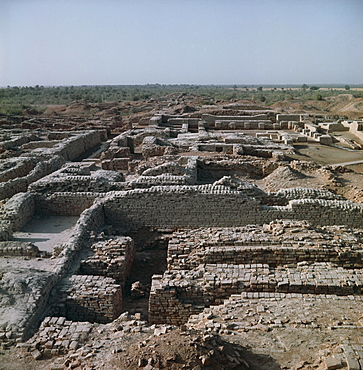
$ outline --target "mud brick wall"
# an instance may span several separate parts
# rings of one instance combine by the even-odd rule
[[[43,140],[39,141],[33,141],[22,145],[22,149],[27,150],[27,149],[46,148],[51,148],[55,145],[59,143],[59,141],[50,141]]]
[[[180,325],[186,322],[191,315],[195,315],[201,312],[206,306],[197,306],[190,303],[183,303],[178,297],[176,287],[171,287],[167,289],[162,279],[162,275],[154,275],[152,278],[152,284],[149,299],[149,323],[158,324],[162,324],[166,323],[174,325]]]
[[[140,176],[136,179],[130,183],[131,187],[136,188],[147,188],[151,186],[155,186],[176,185],[186,185],[190,184],[193,179],[192,177],[186,175],[180,176],[176,176],[168,174],[163,174],[155,176]]]
[[[260,159],[252,161],[248,161],[236,160],[234,161],[218,160],[211,161],[203,159],[199,159],[197,163],[198,179],[200,180],[209,179],[207,180],[213,179],[218,180],[224,176],[246,176],[246,174],[253,178],[262,178],[270,174],[279,167],[279,164],[275,162],[267,162]]]
[[[75,216],[80,215],[83,211],[91,206],[96,198],[103,195],[102,193],[82,192],[57,192],[52,194],[35,194],[36,202],[36,212],[42,214],[52,215],[71,216]]]
[[[276,117],[276,119],[278,122],[283,121],[295,121],[299,122],[301,121],[303,116],[299,114],[277,114]]]
[[[274,125],[270,120],[259,119],[261,120],[245,120],[241,121],[235,120],[216,120],[213,126],[217,129],[239,129],[246,130],[267,129],[271,129],[275,126]]]
[[[161,165],[146,169],[141,175],[130,183],[132,188],[144,188],[152,186],[173,185],[192,185],[196,184],[197,180],[197,157],[190,157],[185,163],[168,162]]]
[[[90,232],[97,230],[103,226],[105,221],[104,218],[104,214],[102,206],[100,204],[96,204],[91,207],[83,211],[73,230],[72,234],[59,256],[59,260],[56,265],[54,269],[59,278],[62,278],[72,264],[77,255],[79,251],[85,244],[89,239]]]
[[[36,164],[34,168],[30,169],[29,173],[22,178],[20,173],[17,178],[12,179],[6,182],[0,184],[0,199],[8,198],[20,192],[26,192],[29,185],[56,170],[60,168],[64,164],[64,160],[61,156],[56,156],[46,161],[41,161]]]
[[[260,147],[253,145],[242,145],[242,149],[244,154],[247,155],[255,156],[265,158],[272,158],[276,149],[270,148],[272,149],[266,149],[266,147]]]
[[[170,125],[174,125],[179,126],[181,127],[183,123],[185,123],[193,127],[198,127],[199,118],[182,118],[174,117],[171,117],[167,118],[167,123]]]
[[[24,277],[19,277],[24,281],[24,285],[29,289],[27,304],[23,303],[18,305],[15,313],[7,318],[7,322],[1,324],[6,326],[7,330],[12,332],[12,338],[18,338],[26,339],[31,333],[33,327],[37,325],[42,318],[45,306],[48,304],[48,297],[53,290],[56,285],[68,272],[78,254],[81,247],[88,241],[90,232],[98,229],[104,225],[104,213],[101,205],[94,205],[83,212],[74,228],[71,236],[65,245],[52,272],[50,273],[43,272],[35,275],[29,282],[28,277],[28,273],[24,273]],[[6,279],[3,277],[2,282]]]
[[[304,188],[300,187],[300,188],[281,189],[274,193],[270,193],[269,196],[274,200],[278,201],[278,199],[282,199],[286,201],[300,199],[315,199],[338,200],[344,200],[344,198],[340,195],[335,194],[327,190],[321,189],[308,188]]]
[[[254,199],[245,197],[242,193],[223,186],[207,186],[158,186],[148,189],[140,189],[123,192],[110,193],[103,201],[105,211],[106,223],[131,229],[137,229],[144,226],[149,227],[171,228],[207,226],[219,225],[225,227],[250,223],[258,223],[259,202]]]
[[[69,320],[76,321],[84,321],[104,323],[110,322],[121,314],[122,310],[122,293],[121,286],[115,283],[114,279],[101,276],[79,275],[73,275],[68,282],[64,284],[60,292],[61,296],[59,307],[60,315],[65,317]]]
[[[91,149],[100,144],[100,131],[87,131],[89,132],[81,133],[77,134],[77,136],[70,137],[57,144],[52,148],[47,149],[43,149],[44,153],[48,153],[54,155],[59,155],[65,158],[65,160],[70,161],[75,159],[87,151]]]
[[[39,140],[39,139],[36,135],[30,134],[26,134],[14,138],[10,140],[0,142],[0,149],[5,150],[6,150],[13,147],[17,147],[26,143],[33,141]]]
[[[122,286],[124,286],[131,269],[135,255],[135,250],[134,241],[129,237],[118,237],[109,240],[96,243],[91,246],[91,247],[95,254],[80,262],[81,264],[79,273],[83,275],[99,275],[113,278],[116,282]]]
[[[307,220],[313,225],[345,225],[358,228],[363,227],[363,206],[349,201],[330,200],[320,199],[298,199],[289,201],[288,206],[261,206],[261,218],[266,223],[276,219]]]
[[[0,241],[6,241],[12,238],[13,233],[11,225],[9,221],[5,220],[0,220]]]
[[[242,116],[217,116],[209,114],[202,114],[202,120],[206,121],[208,125],[208,127],[213,127],[213,125],[217,120],[220,121],[247,121],[258,120],[256,121],[263,120],[269,120],[269,118],[267,114],[250,115]]]
[[[363,286],[363,272],[359,270],[347,270],[340,267],[332,267],[327,263],[318,263],[313,265],[303,264],[294,268],[284,267],[274,269],[265,264],[230,265],[224,264],[211,264],[201,265],[197,269],[188,271],[180,270],[166,272],[163,277],[157,275],[153,277],[149,303],[149,321],[153,323],[161,323],[180,324],[185,323],[190,315],[212,305],[222,304],[224,300],[234,294],[245,292],[267,292],[313,294],[332,294],[344,296],[358,294],[362,294]]]
[[[31,243],[26,243],[10,241],[2,241],[4,242],[0,242],[0,256],[23,256],[36,257],[40,255],[40,252],[38,247]]]
[[[73,192],[71,193],[80,192],[93,192],[102,193],[110,191],[114,187],[114,183],[106,181],[99,181],[101,180],[90,176],[76,176],[68,175],[70,176],[55,177],[42,179],[38,181],[30,186],[29,190],[35,192]]]
[[[355,250],[339,248],[330,249],[326,248],[320,248],[316,245],[303,247],[283,246],[279,245],[271,246],[215,246],[206,248],[202,247],[189,255],[186,252],[184,248],[178,248],[178,246],[169,244],[168,253],[168,269],[189,269],[197,267],[200,264],[214,264],[218,263],[237,264],[243,264],[254,263],[267,264],[271,266],[278,266],[290,264],[296,264],[303,261],[318,262],[331,262],[336,264],[345,268],[363,268],[363,249]]]
[[[48,303],[48,298],[50,293],[56,285],[67,273],[75,260],[81,247],[89,240],[89,234],[90,232],[98,229],[104,225],[104,215],[102,207],[99,205],[95,205],[83,211],[74,228],[71,236],[65,246],[59,257],[59,259],[53,270],[52,274],[47,281],[47,286],[42,289],[41,297],[27,314],[28,316],[24,323],[21,335],[25,338],[29,333],[33,325],[35,325],[41,318],[41,314],[44,310],[45,305]]]
[[[27,191],[27,183],[25,178],[24,177],[20,177],[18,178],[12,179],[6,182],[0,184],[0,199],[4,199],[9,198],[18,193]]]
[[[17,177],[22,177],[28,174],[36,165],[36,161],[33,159],[26,159],[12,158],[7,161],[6,162],[4,166],[5,167],[0,173],[0,182],[4,182],[8,181]]]
[[[179,230],[174,232],[169,240],[167,256],[168,270],[183,270],[195,268],[201,264],[214,263],[235,263],[239,264],[256,263],[268,264],[273,267],[289,264],[296,264],[303,261],[320,262],[327,261],[346,268],[362,268],[363,242],[361,231],[348,228],[344,226],[329,226],[317,229],[305,221],[291,221],[277,220],[263,226],[253,225],[235,228],[205,228],[190,230]]]
[[[127,229],[136,229],[141,227],[180,228],[184,227],[188,228],[217,226],[226,227],[240,226],[251,224],[264,224],[276,219],[307,220],[313,225],[347,225],[353,227],[363,227],[363,205],[346,201],[317,199],[304,199],[292,200],[285,206],[265,206],[260,204],[259,200],[249,197],[242,191],[237,191],[221,185],[202,185],[200,186],[156,186],[149,189],[138,189],[122,192],[110,192],[103,200],[106,222],[112,225],[121,226]]]
[[[21,229],[24,225],[30,221],[33,216],[35,212],[35,198],[33,194],[27,193],[18,193],[6,202],[3,206],[0,213],[0,221],[7,221],[12,231],[16,231]]]

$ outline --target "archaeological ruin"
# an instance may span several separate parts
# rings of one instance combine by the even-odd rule
[[[264,368],[247,356],[229,354],[224,368],[253,369],[363,369],[363,210],[359,172],[344,166],[344,162],[363,161],[360,153],[363,122],[358,120],[325,121],[305,112],[291,113],[246,103],[173,115],[160,103],[156,112],[151,111],[123,128],[118,121],[87,122],[84,117],[72,126],[66,118],[52,117],[25,119],[17,123],[3,116],[0,137],[0,303],[0,342],[5,353],[10,348],[37,361],[48,359],[52,369],[65,369],[76,360],[90,367],[97,357],[97,335],[102,336],[102,332],[121,333],[113,346],[114,353],[125,351],[126,335],[143,343],[142,333],[161,337],[171,330],[198,331],[235,343],[250,344],[250,351],[266,356]],[[299,148],[306,151],[345,150],[360,157],[325,163],[298,156]],[[138,368],[157,369],[149,364],[140,360]],[[199,369],[207,368],[209,362],[202,357]],[[300,340],[300,350],[293,346]]]

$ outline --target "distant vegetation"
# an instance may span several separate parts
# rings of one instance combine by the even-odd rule
[[[156,99],[172,93],[185,93],[200,96],[202,104],[212,104],[217,100],[226,100],[230,101],[244,99],[252,100],[266,105],[270,105],[277,101],[296,99],[310,100],[314,99],[322,100],[327,97],[349,92],[356,97],[363,97],[363,91],[353,90],[363,86],[333,85],[309,86],[305,84],[301,86],[285,85],[265,85],[261,86],[245,85],[171,85],[149,84],[148,85],[96,86],[72,86],[50,87],[37,86],[33,87],[12,87],[0,88],[0,113],[13,114],[21,114],[25,108],[35,108],[43,111],[48,105],[66,105],[74,101],[84,100],[91,103],[134,101],[148,100],[152,98]],[[320,94],[315,94],[318,89]]]

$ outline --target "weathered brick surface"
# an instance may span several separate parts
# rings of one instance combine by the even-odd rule
[[[43,195],[39,193],[35,194],[36,198],[36,212],[42,214],[51,215],[72,216],[76,216],[80,215],[83,211],[92,206],[96,198],[102,195],[102,193],[82,192],[54,192],[56,193],[45,194]]]
[[[82,275],[74,275],[63,283],[60,292],[59,314],[66,317],[68,320],[77,321],[85,321],[105,323],[109,322],[116,318],[122,311],[122,290],[120,285],[115,283],[114,279],[102,276]]]
[[[3,171],[0,170],[0,176],[1,180],[0,189],[0,199],[8,198],[19,192],[26,192],[29,185],[61,167],[65,161],[73,160],[87,151],[100,143],[100,135],[98,131],[89,131],[87,132],[74,132],[62,138],[62,141],[45,141],[40,139],[33,135],[25,135],[7,142],[0,143],[5,149],[11,146],[15,146],[23,145],[22,149],[27,150],[20,159],[17,159],[18,163],[14,166],[14,159],[8,160]]]
[[[362,268],[363,241],[359,230],[353,230],[340,226],[327,226],[322,229],[317,229],[305,222],[297,221],[284,221],[280,220],[266,224],[262,227],[257,225],[237,228],[216,228],[175,231],[169,241],[167,262],[169,270],[194,268],[201,264],[212,263],[228,263],[237,264],[258,263],[267,264],[272,267],[305,261],[315,262],[331,262],[346,268]]]
[[[19,302],[13,309],[15,314],[9,315],[10,309],[6,306],[1,308],[8,313],[2,319],[1,325],[5,328],[7,332],[12,333],[12,338],[26,338],[34,325],[37,325],[48,302],[48,298],[51,292],[54,288],[67,273],[77,257],[80,250],[89,239],[90,231],[94,231],[104,225],[104,216],[102,206],[98,205],[94,205],[83,212],[74,228],[71,236],[60,254],[52,272],[37,272],[25,270],[21,272],[15,271],[9,275],[9,280],[6,274],[2,277],[1,283],[6,285],[8,284],[11,289],[12,294],[14,294],[14,277],[20,282],[15,285],[17,287],[27,287],[25,293],[19,290],[15,296]],[[3,291],[7,288],[2,286]]]
[[[6,202],[1,209],[0,214],[0,220],[5,221],[9,224],[9,228],[13,231],[20,230],[26,223],[30,221],[33,216],[35,212],[35,198],[33,194],[29,193],[18,193]]]
[[[135,256],[135,250],[134,241],[129,237],[115,237],[105,241],[94,243],[91,247],[94,253],[94,254],[81,262],[81,264],[79,273],[86,275],[99,275],[109,277],[115,279],[116,282],[122,286],[124,286],[126,279],[130,272]]]
[[[4,163],[2,165],[0,169],[0,182],[5,182],[18,177],[22,177],[27,175],[36,165],[36,161],[31,158],[24,158],[19,160],[19,158],[10,158]]]
[[[23,351],[31,351],[35,348],[39,350],[45,355],[58,356],[67,353],[72,350],[76,350],[81,345],[86,342],[93,328],[92,324],[88,322],[77,322],[68,320],[64,317],[46,317],[42,322],[36,335],[31,338],[19,346]]]
[[[270,206],[261,204],[259,200],[246,196],[243,191],[234,190],[228,187],[217,185],[202,185],[198,186],[157,186],[147,189],[140,189],[122,192],[108,193],[103,201],[107,223],[128,228],[150,227],[169,228],[187,227],[191,228],[216,226],[227,227],[267,223],[276,219],[307,220],[315,225],[323,225],[342,224],[350,226],[363,227],[363,206],[352,202],[326,199],[303,199],[289,200],[286,206],[274,205]]]
[[[36,257],[40,255],[40,252],[38,247],[31,243],[26,243],[10,241],[2,241],[4,242],[0,242],[0,256],[23,256]]]
[[[289,293],[346,296],[361,296],[363,289],[362,257],[363,249],[362,230],[352,230],[342,226],[331,226],[316,228],[305,222],[279,220],[263,226],[253,225],[236,228],[215,228],[178,231],[173,233],[168,245],[168,269],[163,276],[154,276],[149,300],[149,320],[156,323],[165,322],[175,324],[184,323],[190,315],[197,313],[207,307],[220,304],[234,294],[249,293],[268,297],[268,294],[285,294]]]
[[[173,270],[166,272],[161,279],[154,277],[150,295],[149,310],[149,321],[156,323],[164,322],[178,324],[185,322],[191,314],[201,311],[205,307],[212,305],[220,304],[231,295],[243,292],[269,292],[315,294],[324,294],[347,295],[362,294],[363,286],[363,272],[359,270],[349,270],[323,263],[317,263],[312,265],[306,264],[294,267],[282,267],[274,269],[265,264],[234,265],[230,264],[206,264],[192,270]]]

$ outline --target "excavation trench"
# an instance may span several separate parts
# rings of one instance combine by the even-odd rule
[[[134,262],[129,276],[126,281],[123,291],[123,311],[131,314],[140,313],[143,320],[148,320],[148,307],[152,276],[155,274],[163,274],[167,267],[167,256],[168,236],[160,233],[149,231],[140,231],[129,235],[134,239],[136,251]],[[132,284],[139,281],[141,285],[140,296],[137,290],[132,290]]]

